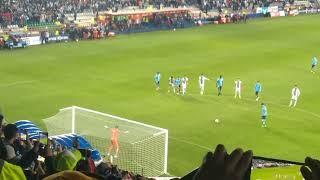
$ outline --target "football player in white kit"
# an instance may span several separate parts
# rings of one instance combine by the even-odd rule
[[[239,79],[235,81],[235,97],[236,99],[238,95],[239,99],[241,99],[241,87],[242,81]]]
[[[172,89],[175,95],[175,80],[173,76],[170,76],[169,81],[168,94],[170,91],[170,89]]]
[[[200,90],[200,94],[203,95],[205,86],[205,82],[206,80],[210,80],[210,79],[206,77],[202,74],[199,76],[199,84]]]
[[[182,94],[185,95],[186,93],[187,86],[188,82],[188,79],[185,75],[182,79]]]
[[[298,99],[300,95],[300,91],[298,87],[297,86],[296,84],[292,90],[291,94],[292,94],[291,100],[289,106],[290,108],[293,104],[293,107],[295,107],[297,103]]]

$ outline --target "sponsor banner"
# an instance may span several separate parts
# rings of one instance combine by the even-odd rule
[[[286,16],[285,11],[281,10],[283,11],[279,11],[279,14],[281,17]]]
[[[320,9],[308,9],[304,10],[299,10],[299,15],[300,13],[303,14],[306,13],[304,14],[312,13],[316,13],[320,12]]]
[[[262,13],[265,14],[269,13],[268,12],[268,7],[263,7],[262,9]]]
[[[268,7],[268,12],[271,13],[277,13],[279,10],[278,6],[270,6],[272,7]]]
[[[27,44],[27,45],[31,46],[36,45],[40,45],[41,43],[41,37],[39,36],[33,36],[31,37],[25,37],[21,39],[24,40],[25,40]],[[59,36],[57,37],[51,37],[49,38],[49,42],[51,41],[55,42],[56,41],[60,41],[64,40],[64,41],[69,39],[69,37],[67,36]]]
[[[27,45],[31,45],[29,46],[36,45],[40,45],[41,43],[41,41],[40,36],[31,36],[33,37],[29,37],[21,38],[26,41]]]
[[[53,42],[58,41],[67,40],[70,38],[67,36],[56,36],[58,37],[55,36],[53,37],[49,37],[49,43],[51,41],[55,41]]]
[[[280,12],[270,12],[270,16],[273,17],[279,17],[280,16]]]
[[[256,9],[256,13],[259,14],[261,13],[266,14],[269,12],[270,13],[274,12],[278,12],[279,10],[278,6],[272,6],[270,7],[259,7]]]
[[[295,16],[299,14],[299,11],[296,9],[292,10],[289,12],[290,17],[291,16]]]
[[[298,10],[299,14],[306,14],[307,12],[307,10],[299,10],[299,12]]]
[[[277,12],[271,12],[270,15],[272,17],[276,17],[285,16],[285,12],[284,11],[281,11]]]
[[[258,14],[262,13],[262,8],[260,7],[259,6],[256,10],[257,15]]]

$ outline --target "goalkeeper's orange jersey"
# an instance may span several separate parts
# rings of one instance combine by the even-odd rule
[[[119,133],[119,129],[115,128],[114,128],[110,131],[112,131],[111,140],[116,141],[118,140]]]

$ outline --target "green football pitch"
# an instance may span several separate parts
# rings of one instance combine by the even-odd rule
[[[237,147],[253,150],[256,155],[299,161],[303,161],[304,157],[308,155],[319,158],[320,120],[320,72],[315,74],[310,73],[311,59],[315,54],[319,59],[320,51],[319,15],[272,19],[251,20],[246,24],[214,25],[174,31],[165,31],[116,36],[114,39],[53,44],[9,51],[0,51],[0,106],[8,121],[12,122],[22,119],[32,120],[43,128],[45,126],[41,120],[57,113],[58,109],[74,105],[112,114],[169,129],[169,173],[180,177],[198,166],[205,152],[212,149],[219,143],[224,143],[229,151]],[[190,77],[186,97],[167,93],[169,75]],[[292,88],[295,83],[300,87],[301,95],[296,108],[288,108]],[[268,128],[261,128],[260,111],[261,102],[266,102],[269,111]],[[199,96],[198,77],[201,72],[213,80],[206,82],[205,95]],[[234,99],[234,81],[237,77],[243,81],[242,100]],[[218,97],[214,82],[221,73],[224,77],[223,95]],[[256,80],[260,80],[263,87],[260,102],[255,101],[254,84]],[[159,92],[155,90],[153,76],[158,70],[162,73],[161,88]],[[219,125],[214,123],[214,119],[220,119]]]

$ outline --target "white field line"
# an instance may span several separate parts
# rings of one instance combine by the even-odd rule
[[[168,138],[179,142],[180,142],[194,146],[198,147],[199,148],[206,150],[213,150],[213,148],[211,148],[201,145],[194,143],[193,142],[181,139],[172,137],[170,137]]]
[[[0,87],[8,87],[20,85],[27,84],[31,84],[37,81],[38,80],[29,80],[27,81],[18,81],[6,84],[0,84]]]

